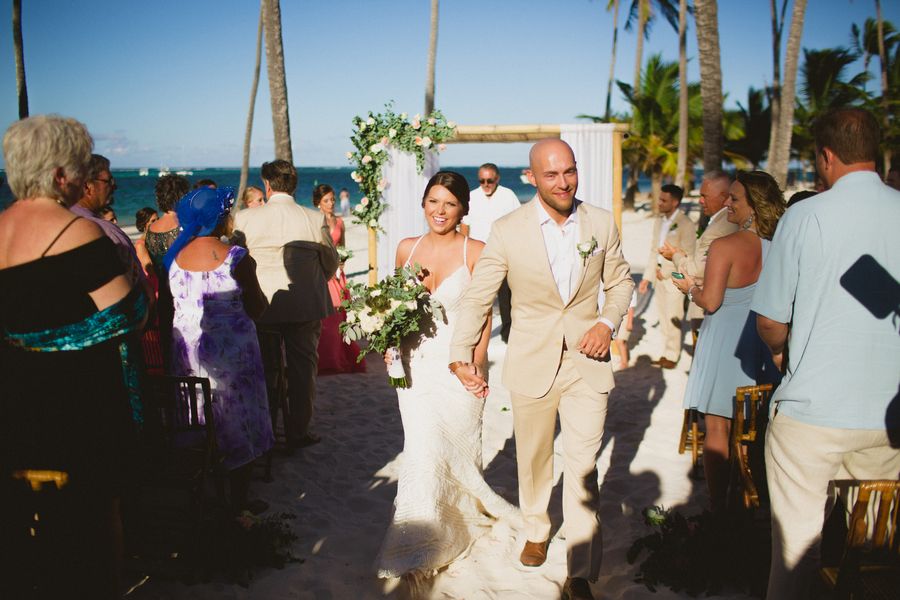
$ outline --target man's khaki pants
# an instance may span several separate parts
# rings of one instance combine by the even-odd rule
[[[842,429],[809,425],[778,413],[767,428],[765,452],[772,521],[772,559],[767,600],[796,600],[808,598],[809,587],[819,565],[819,547],[823,525],[831,505],[829,497],[829,481],[838,478],[869,479],[896,479],[900,474],[900,449],[891,448],[886,430],[868,430]]]
[[[568,575],[597,581],[602,553],[601,531],[597,510],[599,491],[596,463],[602,439],[607,409],[608,393],[597,393],[582,380],[576,369],[568,351],[564,351],[556,378],[548,394],[540,398],[533,398],[513,393],[512,398],[519,484],[519,500],[526,524],[525,530],[529,541],[542,542],[549,538],[551,522],[547,511],[553,485],[553,448],[556,417],[559,413],[564,466],[563,473],[563,510],[567,550]]]

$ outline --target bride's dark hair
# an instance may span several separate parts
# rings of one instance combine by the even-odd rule
[[[438,171],[428,182],[424,191],[422,199],[422,207],[432,187],[439,185],[445,188],[459,201],[462,206],[462,214],[467,215],[469,211],[470,189],[468,184],[463,176],[457,172],[451,171]]]

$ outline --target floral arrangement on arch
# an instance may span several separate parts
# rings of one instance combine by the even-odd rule
[[[406,113],[395,114],[392,104],[388,102],[383,113],[376,114],[369,111],[367,119],[358,116],[353,119],[354,132],[351,138],[355,150],[347,153],[347,159],[356,166],[350,177],[359,184],[363,197],[353,211],[354,222],[363,224],[376,230],[383,231],[378,221],[384,210],[381,193],[391,184],[382,177],[382,167],[388,156],[387,149],[391,146],[414,155],[419,173],[424,169],[426,151],[444,151],[446,142],[455,135],[455,122],[447,121],[439,109],[423,119],[418,113],[410,121]]]

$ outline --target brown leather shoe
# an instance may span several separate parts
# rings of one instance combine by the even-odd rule
[[[664,369],[674,369],[677,365],[677,363],[673,361],[663,357],[654,363]]]
[[[536,542],[526,541],[520,556],[520,561],[524,566],[533,567],[541,566],[546,561],[547,554],[548,541]]]
[[[588,581],[582,578],[567,578],[563,588],[562,596],[562,600],[594,600]]]

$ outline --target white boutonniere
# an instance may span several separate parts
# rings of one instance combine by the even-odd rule
[[[598,242],[594,236],[588,241],[582,242],[577,244],[577,249],[579,253],[583,260],[583,263],[586,264],[587,260],[591,257],[594,251],[598,246]]]

